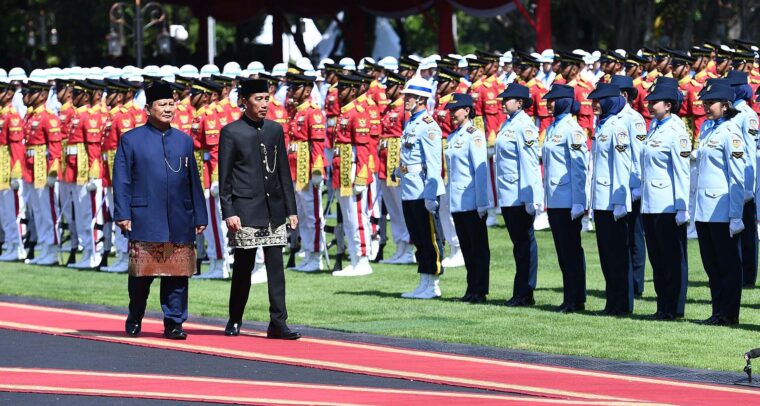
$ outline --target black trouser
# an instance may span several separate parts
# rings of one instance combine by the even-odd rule
[[[594,221],[597,227],[596,236],[599,252],[601,269],[606,282],[606,301],[605,310],[612,312],[633,312],[633,277],[630,265],[630,258],[628,246],[628,223],[624,218],[615,221],[613,212],[608,210],[594,210]]]
[[[443,244],[440,220],[438,210],[434,213],[430,213],[425,207],[425,202],[423,198],[416,200],[406,200],[402,201],[402,207],[404,218],[411,240],[416,248],[416,258],[418,266],[418,273],[437,275],[442,274],[444,270],[441,264],[441,255],[444,249]]]
[[[188,277],[181,276],[173,277],[164,276],[160,278],[160,301],[164,317],[164,325],[165,329],[170,329],[177,325],[181,325],[188,319]],[[129,315],[126,322],[140,323],[144,316],[150,291],[150,287],[155,277],[146,276],[142,277],[128,276],[129,306]]]
[[[758,237],[756,223],[757,219],[756,210],[756,203],[754,199],[744,204],[743,211],[743,221],[745,228],[740,235],[741,241],[740,247],[741,251],[741,257],[743,273],[743,284],[746,286],[754,286],[756,282],[758,269]]]
[[[263,246],[267,276],[270,320],[269,329],[286,329],[287,312],[285,301],[285,280],[283,266],[282,246]],[[242,322],[245,307],[248,300],[251,284],[251,272],[255,264],[256,250],[261,248],[254,249],[235,249],[232,279],[230,288],[229,311],[229,320],[238,323]]]
[[[513,297],[526,297],[532,295],[537,283],[538,250],[533,228],[534,216],[527,213],[523,204],[519,206],[501,207],[501,211],[511,240],[513,244],[513,253],[516,265],[516,274],[514,280],[513,293]]]
[[[642,223],[641,212],[641,199],[632,202],[632,210],[625,216],[628,223],[628,233],[630,258],[630,265],[632,269],[633,279],[634,293],[640,295],[644,293],[646,254],[645,230]]]
[[[582,216],[572,221],[569,208],[558,208],[556,209],[547,209],[548,218],[563,279],[563,304],[570,305],[581,305],[586,303],[586,270],[585,255],[581,241]]]
[[[718,223],[696,222],[700,252],[704,268],[708,276],[712,302],[712,314],[731,319],[738,319],[740,307],[742,288],[742,270],[740,256],[740,237],[736,235],[730,238],[729,229],[729,223]]]
[[[485,218],[481,218],[476,211],[452,212],[452,216],[462,252],[467,272],[467,287],[465,295],[473,295],[484,296],[489,293],[489,279],[490,251],[488,237],[488,232]]]
[[[657,311],[675,315],[683,313],[684,306],[681,302],[682,293],[685,300],[685,291],[688,278],[688,256],[686,248],[687,234],[686,225],[678,226],[675,220],[675,213],[664,213],[662,214],[643,214],[642,218],[645,232],[647,237],[646,242],[653,274],[654,287],[657,295]]]

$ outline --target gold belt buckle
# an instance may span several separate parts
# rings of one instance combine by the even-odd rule
[[[407,166],[402,164],[401,166],[400,164],[400,171],[402,174],[406,174],[408,173]]]

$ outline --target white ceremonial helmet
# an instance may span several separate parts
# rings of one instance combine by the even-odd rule
[[[418,76],[414,76],[408,81],[406,83],[404,89],[400,92],[403,94],[410,94],[419,96],[427,98],[431,98],[433,95],[433,90],[431,86],[429,81],[422,78]]]
[[[338,64],[344,69],[349,70],[356,70],[356,66],[355,62],[352,58],[348,57],[345,57],[340,60]]]

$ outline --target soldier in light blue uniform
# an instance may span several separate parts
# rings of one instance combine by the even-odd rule
[[[587,208],[587,199],[585,187],[588,169],[586,135],[573,116],[580,109],[580,105],[574,99],[574,90],[571,86],[556,84],[542,97],[547,100],[547,107],[554,117],[553,123],[547,128],[542,151],[542,160],[544,167],[544,185],[548,218],[563,279],[564,294],[562,303],[556,310],[563,313],[570,313],[584,310],[586,298],[586,271],[585,256],[581,241],[582,218]]]
[[[732,87],[722,84],[709,84],[701,96],[709,119],[713,121],[713,125],[701,134],[697,152],[698,178],[697,185],[695,218],[702,261],[709,280],[712,302],[712,315],[702,323],[712,325],[733,325],[738,323],[742,283],[742,272],[740,256],[740,234],[745,226],[742,220],[745,193],[744,182],[746,159],[742,132],[737,125],[729,120],[738,113],[733,107],[734,92]]]
[[[523,109],[529,107],[532,101],[527,87],[512,82],[498,97],[503,99],[503,108],[508,117],[498,132],[495,147],[495,176],[497,188],[497,200],[512,242],[516,268],[512,298],[506,302],[506,306],[529,306],[535,304],[533,294],[537,280],[538,251],[533,226],[535,213],[544,201],[539,161],[538,131],[532,118],[525,113]]]
[[[732,70],[727,73],[726,79],[733,89],[735,93],[734,107],[739,113],[730,120],[741,129],[745,147],[746,166],[745,171],[745,203],[743,213],[743,221],[746,226],[741,235],[741,254],[743,273],[743,287],[750,288],[755,286],[758,268],[758,239],[757,228],[752,226],[757,222],[755,193],[756,175],[756,163],[758,140],[758,115],[748,103],[754,93],[749,83],[747,73],[739,70]]]
[[[654,285],[657,296],[657,311],[650,317],[655,320],[674,320],[679,317],[683,317],[683,310],[688,273],[686,224],[689,220],[690,158],[691,152],[691,140],[680,118],[671,112],[680,110],[679,100],[680,90],[675,87],[664,85],[654,85],[646,99],[655,119],[647,137],[641,156],[641,181],[643,191],[641,209],[650,261],[652,265]]]
[[[441,129],[427,111],[427,100],[433,96],[433,91],[428,81],[415,76],[408,81],[402,93],[404,97],[405,109],[412,114],[405,126],[401,141],[401,152],[399,168],[402,208],[411,240],[415,243],[420,281],[416,289],[401,296],[407,298],[430,299],[440,296],[439,277],[444,271],[441,264],[443,249],[441,226],[438,211],[439,197],[446,192],[441,175],[442,168],[441,156],[442,146]]]
[[[472,96],[464,94],[454,94],[453,99],[445,107],[451,111],[452,120],[457,127],[449,136],[445,153],[449,180],[446,186],[447,192],[444,196],[448,201],[467,271],[467,289],[460,301],[472,303],[484,303],[488,294],[490,255],[486,217],[489,206],[488,186],[487,148],[485,135],[475,127],[471,120],[474,116]]]
[[[634,295],[638,297],[643,296],[645,275],[646,255],[645,233],[641,217],[641,198],[642,194],[641,175],[641,154],[647,134],[646,123],[642,115],[631,107],[630,103],[637,98],[638,92],[634,85],[631,76],[613,75],[610,83],[618,86],[621,90],[621,95],[627,100],[623,111],[630,139],[632,169],[629,186],[631,191],[632,209],[626,217],[629,225],[629,248],[634,284]]]
[[[624,217],[632,210],[630,187],[630,180],[632,169],[630,138],[625,114],[623,110],[626,105],[625,97],[620,96],[620,88],[614,85],[602,83],[587,97],[592,100],[595,112],[599,114],[592,151],[594,165],[591,180],[591,205],[597,230],[596,234],[602,271],[606,281],[606,305],[601,314],[615,316],[629,314],[633,311],[633,282],[628,245],[628,224]]]

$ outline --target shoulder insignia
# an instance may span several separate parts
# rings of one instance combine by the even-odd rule
[[[471,126],[472,127],[468,127],[466,131],[471,134],[475,132],[476,130],[476,128]]]
[[[321,113],[316,113],[313,115],[313,119],[314,123],[319,124],[321,124],[322,120],[322,116]]]
[[[528,141],[535,141],[537,137],[537,133],[532,129],[527,127],[524,131],[524,137],[526,141],[526,145]]]
[[[478,148],[479,148],[483,147],[485,143],[485,139],[483,136],[479,135],[474,137],[473,137],[472,141],[474,146]]]
[[[585,134],[581,131],[575,131],[572,135],[572,140],[574,145],[576,144],[580,146],[585,140]]]
[[[732,146],[734,149],[738,149],[742,147],[742,143],[741,139],[737,138],[733,138],[732,141]]]
[[[425,123],[430,124],[434,122],[434,120],[429,116],[424,116],[422,119]]]
[[[637,132],[641,133],[645,133],[646,131],[646,125],[644,121],[637,121],[635,124],[635,128]]]
[[[678,154],[683,158],[690,158],[690,152],[686,151],[683,151]]]

